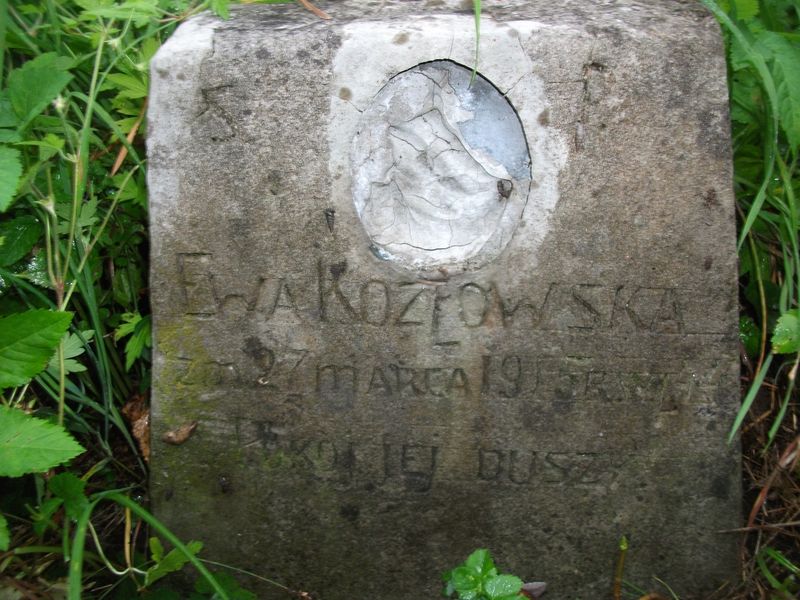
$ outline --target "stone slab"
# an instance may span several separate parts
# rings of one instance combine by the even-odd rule
[[[642,0],[484,3],[477,79],[463,83],[474,62],[474,25],[470,1],[318,2],[334,19],[326,22],[293,5],[241,7],[227,23],[204,14],[183,24],[153,59],[148,134],[154,341],[152,500],[156,514],[185,539],[203,539],[208,556],[333,600],[437,598],[440,574],[478,547],[489,547],[504,570],[548,583],[548,599],[609,597],[619,536],[631,536],[626,578],[648,588],[655,573],[685,598],[702,597],[736,574],[736,539],[724,531],[740,525],[739,449],[723,442],[738,405],[736,254],[725,66],[718,27],[706,11],[693,2]],[[183,445],[164,443],[164,434],[194,420],[198,429]]]

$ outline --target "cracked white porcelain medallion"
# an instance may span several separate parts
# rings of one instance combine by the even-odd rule
[[[351,165],[355,208],[378,256],[412,270],[426,270],[448,267],[464,270],[481,266],[498,256],[511,238],[524,208],[531,182],[531,161],[525,136],[519,118],[510,103],[488,80],[478,74],[472,82],[470,70],[454,62],[442,60],[421,64],[394,77],[382,88],[363,112],[351,149]]]

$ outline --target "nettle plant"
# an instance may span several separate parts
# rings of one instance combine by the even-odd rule
[[[0,562],[0,576],[26,575],[26,556],[61,555],[62,561],[45,558],[42,563],[64,565],[47,576],[58,579],[67,571],[69,599],[81,597],[85,562],[89,559],[92,573],[102,570],[127,577],[144,588],[191,561],[221,598],[230,596],[198,560],[199,543],[182,544],[144,509],[117,489],[128,490],[146,483],[146,467],[122,415],[122,405],[149,387],[150,326],[146,290],[146,201],[142,137],[148,89],[148,63],[162,41],[180,20],[212,4],[219,10],[226,9],[228,1],[166,0],[0,0],[0,37],[3,41],[0,65],[0,477],[4,478],[0,500],[0,552],[15,549]],[[125,567],[115,568],[105,556],[90,517],[98,504],[111,502],[125,508],[127,525],[138,518],[176,549],[160,553],[158,541],[151,542],[151,562],[139,565],[127,551]],[[98,553],[84,548],[90,534]],[[42,543],[60,536],[61,546]]]
[[[444,574],[443,579],[445,583],[444,596],[451,597],[455,594],[459,600],[527,600],[527,596],[521,593],[523,583],[521,579],[513,575],[499,573],[487,549],[478,549],[471,554],[463,564]]]

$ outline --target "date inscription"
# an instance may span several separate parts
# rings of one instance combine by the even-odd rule
[[[184,358],[169,358],[165,364],[180,385],[187,388],[251,390],[293,395],[304,398],[327,411],[347,411],[356,410],[361,401],[406,402],[416,400],[428,402],[463,400],[477,395],[486,399],[525,399],[551,402],[556,410],[576,403],[612,406],[651,407],[654,411],[673,412],[690,405],[714,403],[722,374],[718,368],[712,368],[699,375],[680,362],[655,365],[621,361],[611,365],[604,360],[586,359],[583,364],[572,365],[560,359],[527,355],[482,355],[470,365],[447,364],[432,366],[413,365],[399,362],[377,363],[369,361],[361,363],[319,359],[305,350],[293,349],[283,351],[261,348],[236,362],[213,361]]]

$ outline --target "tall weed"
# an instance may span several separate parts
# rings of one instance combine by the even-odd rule
[[[750,511],[747,530],[757,532],[750,539],[752,580],[745,586],[776,598],[797,597],[800,556],[791,529],[780,523],[782,514],[791,521],[800,498],[792,498],[791,489],[797,489],[797,451],[800,441],[796,427],[797,409],[796,379],[800,355],[800,179],[798,157],[800,150],[800,2],[793,0],[701,0],[717,17],[725,34],[729,73],[736,196],[740,219],[739,246],[741,316],[740,321],[744,378],[750,384],[728,439],[744,430],[747,471],[755,480],[751,485],[758,491]],[[763,538],[757,519],[767,527],[770,534]],[[786,493],[774,493],[780,482],[786,482]],[[772,495],[770,512],[764,511],[767,495]]]

